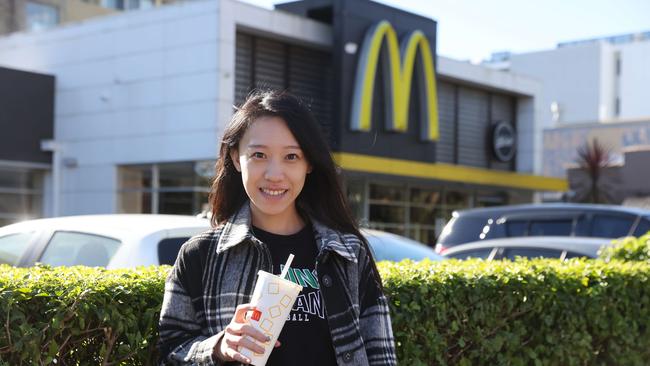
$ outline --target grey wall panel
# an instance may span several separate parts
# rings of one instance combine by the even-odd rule
[[[23,71],[0,67],[0,160],[40,163],[51,164],[51,153],[41,150],[41,141],[52,139],[54,130],[54,108],[55,76]]]
[[[491,97],[491,121],[495,122],[503,120],[511,123],[516,128],[513,114],[514,110],[514,98],[506,95],[493,94]],[[490,155],[490,168],[497,170],[503,170],[508,171],[513,170],[514,166],[512,162],[514,159],[510,162],[502,162],[495,158],[491,152]],[[493,148],[490,144],[489,149]]]
[[[253,40],[253,36],[237,33],[236,37],[235,74],[235,105],[241,105],[254,84],[252,79],[253,75],[252,68]]]
[[[297,95],[309,105],[317,120],[323,127],[324,134],[329,137],[332,126],[333,107],[332,102],[333,78],[331,54],[325,51],[298,46],[269,39],[237,32],[235,75],[235,101],[239,106],[253,88],[288,90]]]
[[[333,88],[332,79],[331,55],[326,52],[295,46],[291,46],[289,50],[289,90],[298,95],[309,105],[315,117],[321,125],[328,141],[330,137],[329,135],[332,128],[332,113],[333,109],[332,100],[332,92]]]
[[[460,87],[459,92],[459,101],[458,150],[458,164],[477,167],[488,167],[488,162],[487,135],[489,123],[488,108],[489,97],[487,92],[482,91],[465,87]]]
[[[456,128],[455,124],[456,104],[455,98],[456,86],[447,82],[438,82],[437,85],[439,120],[439,130],[440,136],[437,142],[437,147],[436,154],[437,162],[450,163],[455,163],[455,150],[456,146],[455,141]]]
[[[255,86],[258,88],[284,89],[287,87],[286,79],[285,60],[286,62],[285,47],[283,43],[263,38],[256,38],[254,46],[255,53],[254,58]]]

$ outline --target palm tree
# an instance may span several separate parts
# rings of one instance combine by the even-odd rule
[[[588,142],[578,148],[577,152],[578,156],[576,160],[580,168],[588,176],[588,188],[581,193],[577,195],[576,200],[583,202],[598,203],[605,203],[610,202],[612,197],[601,183],[601,179],[603,175],[604,170],[609,167],[611,161],[610,154],[610,150],[598,141],[595,137],[591,144]]]

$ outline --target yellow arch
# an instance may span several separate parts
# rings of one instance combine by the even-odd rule
[[[370,131],[371,121],[373,94],[375,79],[381,48],[385,38],[388,48],[388,60],[390,76],[384,75],[390,79],[390,101],[392,105],[392,115],[388,125],[392,130],[403,132],[407,130],[411,88],[416,56],[419,48],[424,72],[424,94],[419,101],[426,104],[426,114],[427,128],[422,137],[427,140],[437,140],[439,135],[438,130],[438,115],[436,82],[433,58],[429,42],[425,35],[420,31],[414,31],[406,38],[400,50],[397,38],[396,31],[388,21],[382,21],[369,31],[364,42],[357,70],[357,78],[352,109],[352,128],[357,130]]]

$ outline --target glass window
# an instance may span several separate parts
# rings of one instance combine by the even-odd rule
[[[417,204],[436,205],[440,203],[440,192],[435,190],[419,188],[410,188],[410,202]]]
[[[591,228],[590,229],[591,220],[591,216],[586,214],[581,214],[577,216],[574,231],[574,236],[590,236]]]
[[[48,244],[39,262],[54,266],[70,266],[74,265],[97,266],[106,266],[121,244],[119,240],[107,237],[89,234],[74,232],[56,232]]]
[[[634,236],[639,237],[646,234],[646,233],[650,232],[650,218],[646,219],[642,218],[635,229]]]
[[[0,216],[11,215],[17,219],[24,218],[22,219],[38,217],[41,216],[42,208],[42,196],[40,193],[36,194],[32,193],[23,193],[17,190],[16,193],[0,193]]]
[[[448,255],[447,257],[465,260],[466,259],[474,258],[483,259],[487,259],[493,250],[493,248],[483,248],[479,249],[475,249],[458,252]]]
[[[39,170],[30,170],[22,168],[14,169],[0,169],[0,226],[11,223],[29,219],[41,217],[43,200],[42,190],[43,186],[43,171]]]
[[[480,240],[479,236],[483,231],[483,229],[486,225],[487,219],[483,217],[454,217],[444,228],[437,242],[445,246],[452,245],[456,245],[478,240]]]
[[[377,261],[385,260],[396,261],[400,261],[404,259],[421,260],[425,258],[435,259],[437,256],[434,251],[418,242],[402,237],[395,237],[387,235],[377,235],[369,233],[365,235],[372,249]]]
[[[26,25],[26,29],[30,31],[37,31],[51,28],[59,23],[59,14],[56,6],[34,2],[29,1],[25,3]]]
[[[375,222],[373,221],[388,223],[404,223],[404,207],[399,206],[379,205],[372,204],[369,208],[369,220]]]
[[[119,168],[119,173],[121,188],[124,189],[137,189],[152,188],[152,165],[135,165],[133,166],[124,166]]]
[[[408,231],[408,235],[410,238],[422,243],[426,244],[434,248],[436,241],[436,232],[435,227],[431,226],[426,226],[410,225],[410,229]]]
[[[434,207],[429,208],[421,207],[410,207],[410,217],[411,223],[417,223],[430,225],[434,225],[436,219],[437,213],[437,209]]]
[[[634,221],[633,217],[598,214],[594,216],[592,224],[592,237],[615,238],[626,236],[630,233],[631,227]]]
[[[182,214],[194,215],[202,212],[208,204],[208,195],[210,188],[210,180],[213,174],[214,161],[194,162],[123,166],[119,168],[120,189],[119,194],[119,212],[124,213],[149,213]]]
[[[403,187],[397,186],[386,185],[370,184],[370,200],[389,202],[396,202],[405,201],[405,191]]]
[[[511,237],[517,237],[526,235],[526,231],[528,227],[528,221],[520,221],[512,220],[510,221],[506,221],[505,224],[506,232],[506,236]]]
[[[158,244],[158,255],[160,265],[164,264],[173,265],[175,262],[181,247],[190,237],[179,237],[177,238],[168,238],[161,240]]]
[[[30,243],[34,236],[35,232],[28,232],[26,233],[22,233],[10,234],[0,237],[0,264],[17,265],[22,257],[25,253]]]
[[[506,248],[504,252],[503,258],[513,260],[517,257],[532,258],[560,258],[563,251],[559,250],[540,248]]]
[[[469,197],[470,197],[469,193],[465,192],[453,191],[448,191],[444,196],[444,201],[449,209],[461,209],[470,207]]]
[[[528,236],[570,236],[572,231],[572,220],[546,220],[542,221],[531,221]]]
[[[475,207],[489,207],[505,205],[507,201],[507,194],[504,192],[489,192],[479,191],[476,195]]]
[[[34,190],[42,190],[42,172],[38,170],[10,169],[0,169],[0,187],[5,188],[10,188]]]
[[[360,220],[364,219],[364,205],[365,189],[365,185],[363,180],[355,180],[351,179],[346,181],[347,195],[351,211],[354,217]]]
[[[120,192],[119,195],[120,209],[120,213],[152,213],[152,204],[151,199],[152,193],[144,191],[137,191],[133,192]]]
[[[169,192],[161,191],[159,194],[159,212],[167,214],[192,215],[200,213],[203,209],[203,204],[208,202],[208,192]]]
[[[160,181],[159,185],[161,188],[170,187],[193,187],[195,184],[195,174],[192,163],[175,163],[171,164],[159,164]]]

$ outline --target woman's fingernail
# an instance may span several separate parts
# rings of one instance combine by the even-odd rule
[[[271,340],[272,339],[268,336],[267,335],[265,339],[267,342]]]

